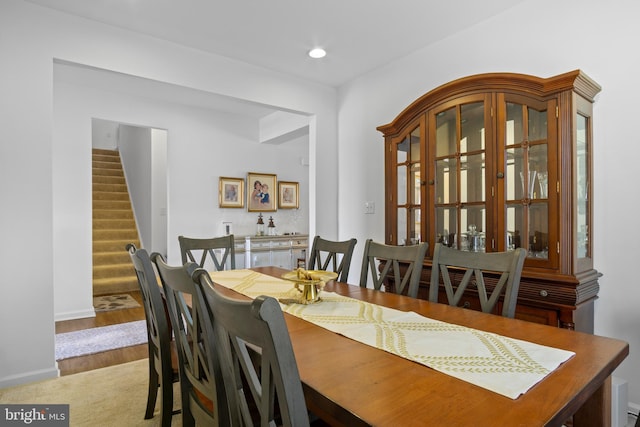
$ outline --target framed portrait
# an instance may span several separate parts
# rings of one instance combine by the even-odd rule
[[[220,177],[219,180],[219,207],[224,208],[244,208],[244,179],[240,178]]]
[[[295,209],[299,208],[299,183],[297,182],[279,181],[278,184],[278,207],[282,209]]]
[[[278,190],[276,186],[276,174],[269,174],[249,172],[247,176],[247,206],[249,212],[263,212],[276,211],[277,209]]]

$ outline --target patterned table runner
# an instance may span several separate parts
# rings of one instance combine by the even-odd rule
[[[441,372],[511,398],[515,400],[576,353],[571,352],[427,318],[414,312],[405,312],[377,305],[329,292],[321,292],[322,302],[308,305],[296,304],[281,304],[283,311],[344,336],[424,365]],[[291,282],[249,270],[230,270],[210,273],[214,282],[252,298],[266,294],[275,298],[295,298],[300,295]]]

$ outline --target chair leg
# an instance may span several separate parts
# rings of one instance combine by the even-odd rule
[[[149,383],[147,405],[145,413],[144,419],[151,419],[153,416],[155,408],[157,398],[159,382],[159,376],[155,369],[153,359],[149,358]]]
[[[163,373],[161,380],[160,378],[161,388],[161,421],[162,427],[170,427],[173,413],[173,379],[170,371],[169,373]]]
[[[181,401],[182,407],[181,411],[182,415],[182,427],[195,427],[195,420],[189,406],[190,405],[189,392],[188,387],[183,387],[183,384],[181,382]]]

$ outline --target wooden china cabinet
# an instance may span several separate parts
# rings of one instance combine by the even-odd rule
[[[578,70],[549,78],[509,73],[488,73],[458,79],[430,91],[405,108],[391,123],[378,127],[385,140],[385,215],[386,243],[397,245],[428,241],[429,250],[422,276],[419,297],[427,299],[430,270],[430,257],[436,242],[465,251],[508,251],[521,246],[528,251],[519,292],[516,318],[593,333],[593,305],[599,291],[598,272],[593,268],[592,189],[592,103],[601,86]],[[477,297],[470,291],[463,305],[478,308]]]

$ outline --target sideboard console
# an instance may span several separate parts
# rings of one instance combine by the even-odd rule
[[[296,234],[294,235],[262,236],[235,236],[236,268],[249,268],[261,266],[276,266],[288,269],[297,269],[298,259],[305,263],[308,246],[308,235]]]

